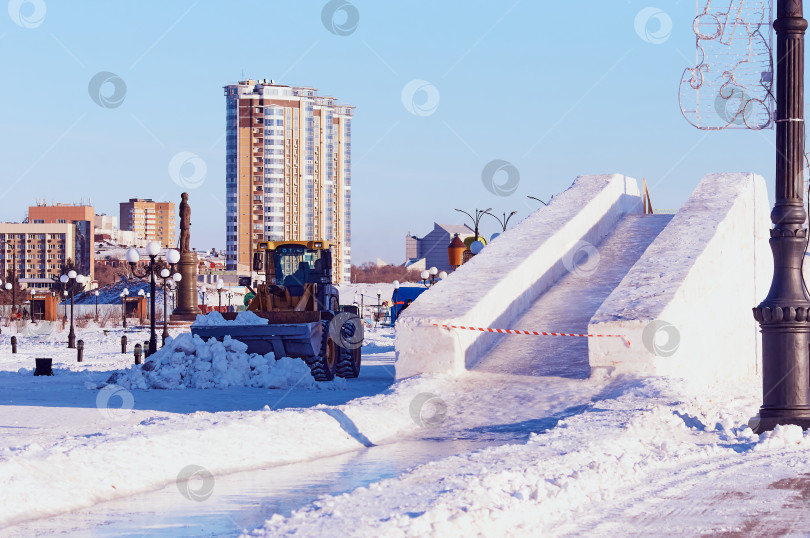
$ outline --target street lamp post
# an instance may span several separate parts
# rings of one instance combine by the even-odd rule
[[[126,298],[129,294],[128,288],[124,288],[120,295],[122,302],[122,326],[125,330],[127,328],[126,315],[126,308],[125,304],[126,302]]]
[[[63,321],[67,321],[67,304],[68,293],[67,289],[63,289],[63,306],[64,304],[63,313]]]
[[[377,318],[375,322],[375,326],[376,328],[376,324],[380,321],[382,315],[381,308],[381,291],[377,289]]]
[[[16,271],[16,249],[17,245],[11,245],[6,241],[0,241],[0,245],[3,245],[5,252],[5,247],[11,247],[12,255],[12,274],[11,287],[7,281],[4,289],[12,291],[12,313],[16,313],[16,288],[17,284]],[[7,257],[4,252],[4,270],[7,263]]]
[[[75,284],[71,283],[70,286],[70,327],[68,337],[68,348],[74,349],[76,346],[76,341],[74,325],[74,304]],[[75,270],[71,270],[67,273],[60,276],[60,280],[66,287],[70,282],[71,280],[79,284],[84,284],[84,275],[78,275]]]
[[[420,275],[424,286],[428,288],[432,286],[436,283],[437,276],[439,272],[436,267],[432,267],[428,270],[422,271]]]
[[[481,210],[475,209],[475,216],[474,216],[467,212],[460,209],[454,209],[457,211],[463,213],[472,219],[474,224],[474,238],[477,242],[480,236],[479,231],[479,225],[480,221],[484,214],[486,214],[493,208],[489,208],[485,210]]]
[[[168,296],[166,292],[171,290],[171,286],[169,286],[169,282],[180,282],[183,276],[179,273],[173,273],[167,268],[163,268],[160,273],[160,276],[163,281],[163,327],[161,347],[165,346],[166,339],[168,338],[167,321],[168,316],[167,311]]]
[[[137,278],[144,278],[149,276],[150,292],[150,331],[149,350],[148,355],[153,355],[157,350],[157,342],[155,318],[154,313],[155,309],[156,287],[155,273],[156,267],[156,259],[161,249],[161,244],[155,240],[147,244],[146,251],[150,261],[145,271],[139,273],[136,266],[141,258],[136,248],[130,248],[127,252],[126,257],[130,267],[130,272]],[[170,265],[170,272],[174,274],[176,265],[180,258],[180,254],[177,250],[171,249],[166,252],[166,259]]]
[[[97,323],[99,319],[98,310],[98,304],[99,290],[95,289],[93,293],[95,297],[95,320]]]
[[[218,293],[218,309],[221,314],[222,308],[222,293],[224,285],[224,281],[222,279],[218,279],[216,284],[216,288]]]
[[[803,167],[805,134],[804,111],[804,37],[808,24],[803,17],[802,0],[777,0],[777,18],[774,24],[777,38],[776,139],[776,198],[771,217],[774,226],[770,234],[770,244],[774,260],[773,280],[768,294],[761,304],[753,309],[755,319],[760,323],[762,335],[763,403],[753,429],[757,433],[771,430],[781,424],[794,424],[806,428],[810,427],[810,302],[801,272],[808,230],[803,226],[806,218],[803,197]]]
[[[505,211],[503,214],[503,219],[502,219],[495,215],[489,212],[486,212],[487,215],[491,216],[497,220],[501,226],[504,233],[507,229],[508,223],[511,218],[518,212],[513,210],[508,216]]]

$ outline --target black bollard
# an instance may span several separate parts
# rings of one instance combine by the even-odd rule
[[[141,344],[136,344],[134,348],[135,364],[141,364],[141,359],[142,349]]]
[[[149,341],[144,341],[143,350],[144,354],[144,358],[148,358],[149,354]]]
[[[126,355],[127,351],[127,338],[124,334],[121,338],[121,353]]]
[[[83,362],[83,358],[84,342],[81,338],[77,342],[77,362]]]
[[[11,340],[10,338],[12,349],[12,353],[15,354],[17,353],[17,337],[15,336],[11,336]]]

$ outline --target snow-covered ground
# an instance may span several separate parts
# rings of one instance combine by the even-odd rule
[[[19,354],[11,355],[9,339],[15,327],[2,327],[0,346],[0,535],[27,535],[38,531],[75,533],[96,524],[103,531],[108,501],[171,496],[213,513],[228,501],[229,473],[262,468],[270,480],[273,466],[306,461],[301,484],[317,479],[321,458],[356,452],[372,454],[379,447],[407,447],[414,442],[435,442],[435,455],[412,455],[412,465],[393,465],[370,476],[349,472],[332,491],[341,495],[312,499],[295,497],[299,504],[279,505],[254,499],[267,522],[254,518],[217,534],[332,536],[518,536],[548,534],[680,534],[713,533],[806,534],[809,530],[810,438],[793,427],[756,437],[746,426],[761,400],[757,380],[700,393],[675,379],[627,377],[562,377],[471,371],[460,376],[430,375],[394,382],[393,328],[367,329],[361,378],[328,384],[316,383],[306,376],[281,388],[235,386],[219,389],[146,390],[105,385],[113,374],[132,367],[132,345],[149,337],[143,329],[128,332],[130,354],[120,354],[121,329],[89,326],[76,331],[86,343],[84,363],[76,363],[76,352],[66,348],[66,330],[42,335],[31,329],[19,333]],[[53,357],[55,377],[33,377],[34,358]],[[172,521],[163,534],[183,534],[184,522]],[[295,478],[279,470],[290,492],[297,489]],[[76,511],[79,522],[60,523],[68,511]],[[122,518],[142,521],[125,507]]]

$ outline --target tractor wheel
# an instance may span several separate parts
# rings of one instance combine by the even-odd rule
[[[321,320],[322,330],[322,340],[318,356],[306,357],[306,362],[310,369],[313,377],[316,381],[331,381],[335,377],[337,362],[336,351],[336,347],[329,333],[329,322],[325,320]]]
[[[361,353],[360,345],[352,349],[348,349],[335,345],[338,360],[336,373],[339,377],[348,378],[358,378],[361,366]],[[352,323],[344,323],[340,329],[341,333],[340,342],[353,342],[357,327]],[[356,315],[357,311],[356,307],[346,307],[343,311]]]
[[[343,378],[357,378],[359,375],[361,364],[361,352],[360,348],[350,350],[341,348],[336,345],[336,350],[338,354],[337,375]]]

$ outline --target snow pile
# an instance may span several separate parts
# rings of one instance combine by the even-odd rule
[[[285,357],[276,361],[273,352],[263,355],[246,353],[247,345],[228,336],[221,342],[211,337],[207,342],[198,336],[185,332],[174,339],[167,340],[166,346],[158,351],[142,365],[134,365],[129,369],[112,375],[108,382],[129,389],[179,389],[192,388],[201,389],[237,387],[284,388],[298,387],[309,388],[345,389],[346,380],[338,377],[334,381],[318,383],[311,376],[309,368],[303,360]]]
[[[231,321],[225,320],[223,316],[217,311],[213,311],[206,315],[197,315],[195,322],[192,325],[192,327],[203,327],[220,326],[237,325],[241,326],[260,325],[267,325],[270,321],[260,317],[251,311],[244,311],[238,313],[235,320]]]
[[[805,433],[800,426],[794,425],[777,425],[774,430],[762,433],[759,437],[759,442],[754,448],[755,451],[777,450],[789,448],[804,449],[810,448],[810,429]]]

